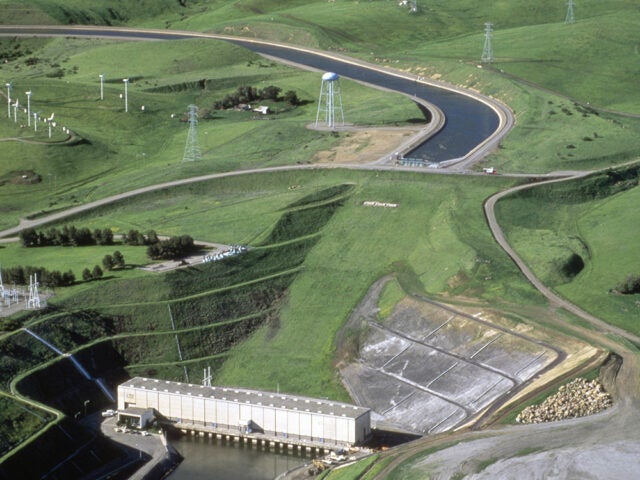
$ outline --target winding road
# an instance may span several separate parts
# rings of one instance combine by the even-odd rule
[[[640,345],[639,337],[609,324],[563,299],[541,283],[508,243],[496,219],[494,208],[499,200],[515,191],[540,185],[540,181],[500,192],[485,201],[484,209],[489,227],[496,240],[527,278],[549,301],[552,307],[565,309],[589,323],[592,329],[564,323],[563,327],[619,354],[623,361],[609,387],[615,395],[616,401],[614,407],[600,414],[585,418],[548,424],[499,427],[481,431],[464,431],[442,436],[428,437],[387,452],[395,457],[375,478],[383,479],[410,457],[427,448],[443,448],[420,461],[414,459],[412,468],[418,471],[428,471],[432,478],[448,478],[462,474],[474,475],[470,478],[561,478],[632,478],[640,469],[640,419],[638,412],[640,366],[636,347],[615,338],[619,337]],[[513,115],[507,107],[488,98],[391,70],[333,54],[254,40],[191,32],[93,27],[0,26],[0,36],[73,36],[119,38],[125,40],[166,40],[170,38],[215,38],[253,46],[258,51],[272,56],[275,48],[304,53],[311,58],[335,60],[363,70],[370,81],[372,72],[435,88],[444,88],[453,93],[470,96],[492,110],[499,121],[491,134],[483,138],[462,154],[437,159],[444,168],[434,170],[404,168],[423,173],[470,173],[467,169],[495,148],[514,123]],[[137,189],[33,220],[23,220],[19,226],[0,232],[0,238],[14,236],[22,229],[41,225],[107,204],[116,202],[154,190],[230,176],[301,169],[337,168],[395,170],[400,168],[376,163],[366,165],[301,165],[255,169],[194,177]],[[594,172],[567,172],[545,181],[555,182],[579,178]],[[439,142],[438,136],[430,132],[420,140],[431,136],[431,141]],[[482,460],[489,462],[488,466],[478,469]],[[447,108],[440,107],[448,119]]]

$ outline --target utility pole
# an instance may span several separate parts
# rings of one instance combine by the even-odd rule
[[[8,116],[9,120],[11,117],[11,83],[8,82],[4,85],[6,85],[7,91],[7,102]]]
[[[27,115],[28,125],[30,128],[31,124],[30,119],[31,115],[30,104],[30,100],[32,95],[32,91],[28,91],[24,93],[26,93],[27,97],[28,104],[27,105]]]
[[[124,89],[125,112],[128,112],[128,86],[129,80],[130,79],[126,78],[124,79],[123,79],[125,91]]]
[[[105,78],[104,74],[100,74],[99,76],[100,82],[100,100],[104,100],[104,78]]]

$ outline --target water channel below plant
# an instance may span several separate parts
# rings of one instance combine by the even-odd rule
[[[186,436],[178,439],[170,440],[172,444],[184,458],[182,462],[174,472],[170,475],[169,480],[195,480],[204,479],[229,480],[270,480],[287,471],[309,461],[310,457],[303,452],[272,449],[244,444],[236,444],[213,439]]]

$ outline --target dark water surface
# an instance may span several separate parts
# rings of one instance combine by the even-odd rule
[[[218,480],[270,480],[282,473],[310,461],[310,457],[305,457],[304,452],[270,449],[262,447],[230,443],[223,441],[197,437],[184,437],[170,441],[185,459],[170,476],[169,480],[213,479]]]

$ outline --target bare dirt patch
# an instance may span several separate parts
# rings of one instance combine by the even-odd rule
[[[30,170],[23,170],[19,171],[13,171],[8,173],[0,178],[0,186],[7,184],[19,185],[23,185],[36,184],[41,182],[42,180],[41,176],[34,171]]]
[[[331,149],[317,152],[311,160],[315,163],[356,164],[365,164],[389,155],[395,149],[418,131],[418,129],[397,127],[393,128],[368,129],[364,130],[355,129],[340,132],[342,139],[338,145]]]

